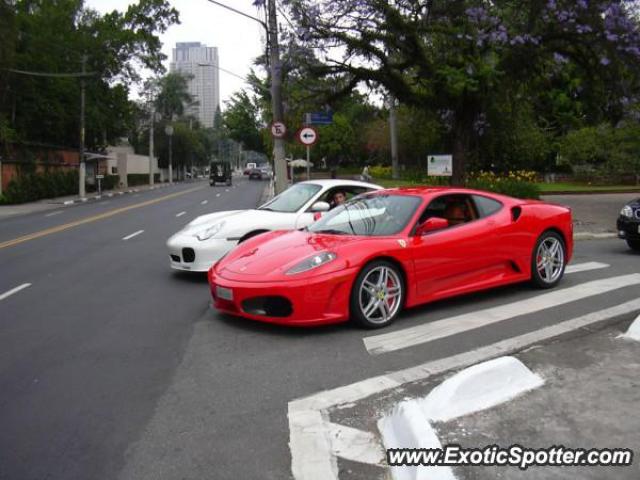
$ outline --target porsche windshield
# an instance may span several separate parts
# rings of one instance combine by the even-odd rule
[[[404,229],[421,203],[421,199],[415,196],[401,195],[388,195],[381,194],[358,197],[347,203],[334,209],[308,228],[309,232],[320,233],[373,236],[384,236],[397,234]]]
[[[321,189],[321,185],[303,183],[305,184],[296,184],[286,190],[279,195],[275,197],[270,201],[258,208],[261,210],[267,210],[279,212],[285,212],[289,213],[298,211],[302,207]]]

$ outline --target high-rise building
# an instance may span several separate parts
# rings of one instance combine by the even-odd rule
[[[198,119],[204,127],[213,127],[216,110],[219,106],[220,97],[219,88],[219,64],[217,47],[208,47],[198,42],[178,42],[173,50],[172,60],[170,67],[170,72],[180,72],[191,78],[188,80],[189,92],[198,104],[189,108],[188,112]]]

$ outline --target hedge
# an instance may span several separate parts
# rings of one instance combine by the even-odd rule
[[[9,183],[0,200],[3,204],[13,204],[22,203],[61,196],[78,194],[78,171],[57,171],[53,172],[24,174],[14,179]]]

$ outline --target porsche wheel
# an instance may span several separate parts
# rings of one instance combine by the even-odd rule
[[[563,239],[557,232],[549,231],[542,234],[538,240],[534,249],[532,257],[532,272],[531,279],[533,284],[540,288],[551,288],[558,284],[563,276],[566,265],[566,251]]]
[[[402,274],[396,266],[386,261],[375,261],[368,265],[358,274],[351,293],[350,308],[352,319],[362,326],[373,329],[383,327],[393,322],[397,316],[404,302],[405,290]]]
[[[640,240],[631,239],[627,239],[626,241],[629,248],[635,251],[640,251]]]

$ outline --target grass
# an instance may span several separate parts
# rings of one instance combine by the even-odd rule
[[[594,185],[556,182],[558,183],[538,183],[541,194],[546,194],[560,192],[574,192],[578,193],[587,192],[629,192],[640,191],[640,186],[626,185]],[[421,185],[421,183],[412,181],[404,180],[378,179],[374,178],[372,181],[384,187],[389,188],[404,186],[408,186]]]
[[[640,186],[626,185],[590,185],[586,184],[564,183],[557,182],[559,183],[541,183],[537,184],[543,194],[545,193],[562,192],[587,192],[630,191],[640,191]]]

